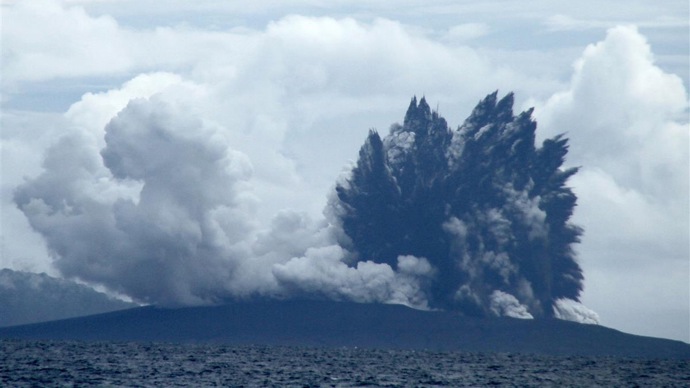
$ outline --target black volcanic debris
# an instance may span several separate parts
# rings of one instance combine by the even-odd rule
[[[462,311],[469,315],[500,315],[496,310],[496,301],[510,293],[534,317],[554,315],[553,306],[558,299],[565,298],[577,301],[582,290],[583,275],[575,257],[572,244],[578,243],[582,230],[569,221],[576,203],[576,196],[565,183],[578,169],[562,169],[568,149],[567,141],[562,135],[547,140],[539,147],[535,146],[536,123],[529,110],[514,116],[512,92],[499,100],[496,91],[481,101],[458,130],[451,130],[444,118],[430,108],[425,99],[412,99],[402,125],[394,124],[385,138],[371,130],[359,154],[359,159],[348,180],[336,186],[340,208],[339,217],[344,231],[351,239],[359,260],[370,260],[395,265],[398,255],[412,255],[426,258],[437,271],[427,291],[430,307]]]

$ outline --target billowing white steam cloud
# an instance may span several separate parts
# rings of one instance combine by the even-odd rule
[[[290,284],[292,288],[312,294],[323,295],[331,299],[345,299],[360,302],[373,302],[386,301],[391,303],[404,304],[422,308],[427,307],[427,302],[419,281],[432,273],[432,268],[426,260],[410,256],[402,256],[398,258],[397,272],[388,265],[369,261],[360,262],[353,268],[343,262],[344,254],[343,249],[336,245],[322,248],[312,248],[307,251],[304,257],[291,259],[288,263],[275,266],[273,272],[276,277],[281,283]]]
[[[566,298],[556,300],[554,307],[554,312],[556,318],[578,322],[588,324],[599,324],[600,320],[598,314],[580,303]]]
[[[44,236],[55,259],[55,265],[66,276],[100,284],[144,302],[167,305],[216,303],[228,298],[255,295],[284,296],[295,290],[324,297],[371,302],[392,302],[424,307],[425,299],[418,282],[432,270],[424,259],[401,257],[397,268],[368,262],[349,268],[344,261],[348,253],[336,243],[327,226],[315,226],[306,217],[291,213],[278,214],[268,231],[259,231],[254,221],[256,202],[251,185],[252,166],[246,155],[232,149],[218,129],[187,113],[184,106],[170,102],[159,95],[146,99],[133,99],[105,127],[105,145],[98,156],[85,136],[77,134],[66,137],[47,151],[43,174],[18,188],[14,197],[34,228]]]
[[[521,304],[513,295],[497,290],[491,295],[491,299],[490,310],[497,316],[506,316],[514,318],[527,319],[532,319],[533,317],[528,311],[527,307]]]

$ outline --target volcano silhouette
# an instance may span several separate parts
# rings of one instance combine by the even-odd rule
[[[20,326],[0,328],[0,339],[116,341],[199,343],[220,343],[234,345],[307,346],[324,347],[359,347],[393,349],[421,349],[440,351],[505,352],[537,354],[690,359],[690,345],[677,341],[631,335],[598,325],[590,325],[550,318],[528,320],[509,318],[487,318],[467,317],[455,312],[421,311],[400,305],[366,304],[343,302],[293,300],[289,301],[259,301],[227,304],[222,306],[165,309],[150,306],[79,318]]]

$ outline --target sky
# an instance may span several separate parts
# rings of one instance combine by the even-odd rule
[[[1,246],[0,267],[81,279],[117,292],[193,303],[218,287],[234,294],[259,289],[270,293],[278,284],[312,284],[358,300],[415,300],[415,282],[409,279],[426,271],[424,262],[410,256],[399,263],[397,273],[369,263],[348,270],[339,247],[327,244],[321,224],[335,183],[352,163],[370,128],[386,133],[393,122],[401,122],[412,95],[424,96],[454,128],[460,125],[477,102],[492,91],[515,92],[516,111],[535,107],[538,141],[563,133],[571,140],[566,165],[582,168],[569,182],[579,199],[573,221],[585,230],[577,251],[586,281],[581,303],[598,314],[600,323],[625,332],[690,341],[690,180],[689,143],[690,16],[688,1],[587,1],[575,3],[562,1],[338,1],[252,2],[89,0],[2,1],[0,133],[1,170],[0,192]],[[380,296],[358,295],[361,285],[385,285]],[[169,259],[169,267],[136,255],[153,252],[155,260]],[[148,279],[158,277],[168,286],[156,289]],[[230,267],[232,278],[218,275]]]

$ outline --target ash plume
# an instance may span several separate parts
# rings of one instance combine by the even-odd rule
[[[215,304],[242,298],[311,298],[376,303],[397,303],[424,309],[456,310],[464,314],[528,318],[549,316],[586,322],[596,321],[596,315],[578,303],[583,277],[572,248],[582,231],[569,222],[577,199],[565,183],[578,169],[561,169],[568,146],[560,135],[534,147],[536,125],[529,111],[514,116],[512,93],[498,101],[496,92],[483,99],[462,126],[452,131],[444,119],[431,110],[424,98],[411,102],[402,125],[394,124],[386,138],[371,130],[349,175],[337,182],[325,210],[326,219],[315,220],[297,211],[280,211],[268,226],[256,223],[258,201],[253,190],[253,164],[247,155],[233,148],[224,128],[210,123],[162,93],[149,98],[133,100],[102,129],[103,141],[94,141],[96,132],[67,134],[45,154],[43,173],[19,186],[14,193],[15,203],[45,240],[55,266],[64,277],[97,284],[140,302],[168,306]]]
[[[546,140],[539,148],[535,146],[536,122],[531,118],[532,109],[514,116],[512,92],[499,100],[495,91],[480,102],[458,130],[451,130],[444,118],[430,108],[425,99],[412,99],[402,125],[394,124],[384,139],[375,131],[370,132],[349,179],[337,186],[336,214],[343,230],[351,241],[351,249],[360,257],[393,265],[400,254],[426,258],[434,270],[435,275],[426,291],[431,308],[458,310],[471,315],[506,315],[519,317],[564,316],[559,299],[577,302],[583,287],[583,276],[572,249],[583,231],[569,221],[576,203],[576,196],[565,183],[578,169],[561,169],[568,149],[567,140],[561,136]]]

